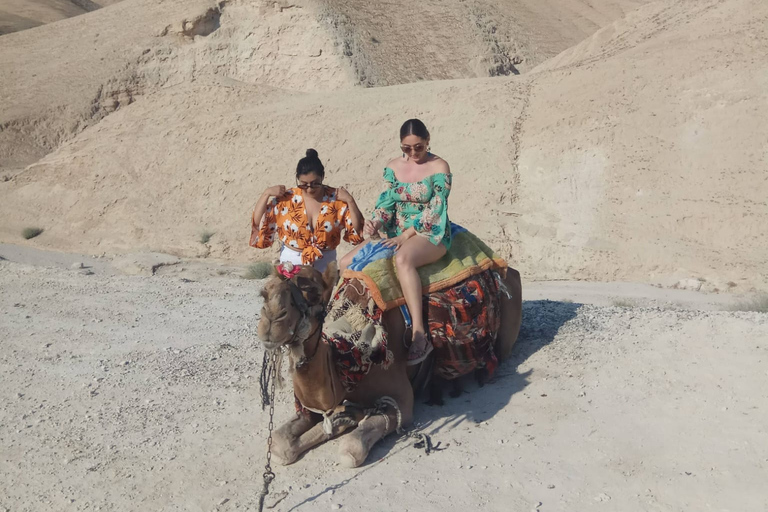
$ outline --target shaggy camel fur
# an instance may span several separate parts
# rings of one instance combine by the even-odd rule
[[[293,379],[294,393],[304,407],[326,413],[325,422],[320,414],[298,415],[273,432],[273,455],[283,464],[292,464],[306,451],[350,429],[355,429],[342,439],[339,452],[341,464],[354,468],[363,464],[372,446],[400,425],[406,426],[412,422],[414,396],[407,372],[407,352],[402,343],[390,343],[389,348],[394,354],[394,362],[385,370],[375,365],[352,393],[346,393],[336,372],[330,347],[321,342],[323,313],[338,279],[336,265],[330,265],[324,274],[306,265],[290,280],[276,276],[269,279],[262,292],[265,301],[258,329],[259,335],[267,351],[286,348]],[[508,356],[517,337],[521,321],[521,289],[519,273],[510,268],[505,280],[512,299],[502,297],[501,314],[501,327],[495,347],[500,358]],[[396,309],[385,312],[382,320],[390,340],[402,340],[405,328],[401,315]],[[390,397],[396,405],[382,403],[382,397]],[[339,405],[345,400],[357,406]]]

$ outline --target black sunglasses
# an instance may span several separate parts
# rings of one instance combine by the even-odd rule
[[[297,187],[303,190],[310,189],[318,188],[323,186],[322,182],[313,182],[309,183],[299,182],[297,180]]]

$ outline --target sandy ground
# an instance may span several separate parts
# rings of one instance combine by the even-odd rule
[[[440,450],[428,456],[394,435],[375,448],[365,466],[351,471],[338,466],[333,441],[315,450],[291,467],[279,467],[268,506],[281,499],[272,510],[409,510],[670,511],[695,510],[764,511],[768,498],[761,489],[768,476],[768,371],[768,313],[712,311],[713,296],[643,287],[629,284],[600,285],[562,282],[526,284],[523,328],[512,358],[501,366],[493,382],[480,389],[468,382],[465,394],[440,408],[417,406],[417,428],[432,435]],[[257,382],[262,352],[254,332],[260,308],[260,282],[240,279],[237,267],[181,261],[152,276],[123,275],[108,258],[89,258],[4,245],[0,247],[0,376],[0,510],[20,511],[63,510],[255,510],[265,456],[267,416],[260,408]],[[659,303],[654,307],[592,306],[626,296]],[[281,422],[293,414],[289,390],[280,391],[276,415]]]

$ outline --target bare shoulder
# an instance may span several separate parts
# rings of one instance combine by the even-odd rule
[[[450,174],[451,170],[449,165],[447,161],[438,156],[434,155],[432,160],[429,162],[430,168],[433,174],[443,173],[444,174]]]
[[[387,167],[388,167],[396,171],[400,169],[401,169],[403,161],[403,157],[396,157],[394,158],[388,162]]]

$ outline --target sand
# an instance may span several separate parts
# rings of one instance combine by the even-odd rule
[[[327,166],[329,184],[348,187],[366,213],[372,209],[385,163],[397,154],[397,128],[407,117],[422,117],[433,131],[432,150],[449,161],[455,176],[450,206],[451,218],[476,232],[532,280],[633,281],[670,287],[684,283],[709,290],[745,292],[768,289],[765,226],[767,222],[765,158],[768,77],[757,63],[768,57],[766,4],[747,0],[649,3],[616,19],[582,41],[520,75],[478,77],[467,70],[459,80],[435,80],[454,65],[424,66],[421,81],[386,87],[361,87],[358,65],[328,19],[328,6],[232,2],[221,8],[203,0],[155,3],[131,0],[37,29],[5,35],[0,65],[12,71],[0,77],[4,97],[0,117],[6,121],[0,136],[5,181],[0,181],[0,241],[25,244],[18,234],[28,225],[46,228],[32,246],[92,254],[148,251],[239,261],[274,258],[274,253],[254,251],[247,246],[249,212],[263,188],[279,183],[290,184],[292,169],[307,147],[316,147]],[[412,80],[406,48],[404,57],[376,65],[402,82]],[[131,18],[134,29],[105,37],[103,27]],[[452,22],[436,25],[433,51],[446,46],[441,39]],[[455,33],[454,45],[475,49],[471,35]],[[198,240],[204,229],[217,233],[206,248]],[[503,52],[491,49],[485,56],[501,58]],[[32,36],[46,30],[51,39]],[[67,41],[52,49],[50,41]]]
[[[416,429],[430,434],[440,450],[427,456],[408,439],[392,435],[374,449],[364,467],[352,470],[338,466],[334,441],[318,448],[290,467],[278,466],[268,505],[283,498],[273,510],[521,510],[560,511],[586,510],[659,511],[705,510],[762,511],[768,504],[762,485],[768,475],[766,342],[768,338],[768,314],[699,309],[693,297],[706,304],[708,295],[690,292],[688,305],[621,307],[579,301],[579,283],[570,283],[573,303],[545,290],[524,291],[524,324],[512,358],[501,366],[492,382],[480,389],[468,381],[465,394],[438,409],[418,403],[415,414]],[[260,282],[241,279],[236,270],[215,266],[205,269],[181,261],[152,276],[126,276],[115,270],[110,259],[69,256],[0,246],[0,324],[2,388],[0,392],[0,507],[15,511],[68,510],[255,510],[265,459],[267,417],[260,409],[258,381],[262,352],[255,333],[260,305]],[[293,412],[291,392],[279,391],[275,417],[285,421]],[[630,286],[613,290],[642,299]]]
[[[768,173],[768,73],[768,4],[755,0],[540,0],[405,2],[149,0],[0,2],[0,108],[0,510],[254,510],[263,471],[267,418],[260,408],[257,382],[263,353],[255,334],[262,282],[241,279],[247,263],[276,257],[247,247],[250,209],[265,186],[290,183],[295,163],[308,147],[316,147],[327,168],[329,184],[348,187],[366,213],[374,206],[384,164],[397,154],[397,128],[407,117],[421,117],[432,130],[432,150],[448,160],[455,175],[449,215],[483,238],[523,274],[524,318],[518,346],[485,388],[467,382],[465,394],[440,408],[417,405],[415,431],[429,433],[441,449],[428,456],[397,435],[384,440],[357,471],[338,467],[333,441],[289,467],[279,467],[268,504],[275,510],[378,510],[667,511],[700,510],[765,511],[768,501],[761,485],[768,477],[766,441],[768,313],[732,311],[738,300],[768,289]],[[275,415],[281,422],[292,414],[291,393],[281,390]],[[35,225],[44,233],[25,241],[20,232]]]

